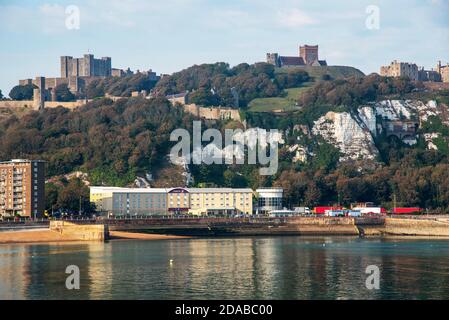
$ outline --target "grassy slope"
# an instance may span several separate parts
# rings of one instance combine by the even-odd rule
[[[304,91],[313,84],[313,82],[304,84],[302,87],[297,88],[293,88],[285,90],[285,97],[265,98],[260,98],[252,100],[249,104],[248,108],[250,112],[262,112],[285,111],[292,111],[296,109],[295,105],[297,100]],[[316,81],[320,80],[324,74],[330,75],[332,79],[345,78],[356,76],[361,77],[365,75],[362,72],[356,68],[343,66],[333,66],[321,67],[303,66],[305,67],[279,68],[274,71],[277,73],[285,73],[296,70],[304,70]]]
[[[302,93],[306,91],[313,83],[305,83],[302,87],[286,89],[284,97],[266,98],[260,98],[252,100],[249,105],[249,112],[270,112],[278,110],[287,111],[292,111],[296,109],[296,102]]]
[[[299,67],[283,68],[276,68],[276,73],[286,73],[293,70],[304,70],[312,77],[316,80],[320,80],[323,75],[330,75],[333,79],[344,78],[355,76],[361,77],[364,76],[364,73],[357,69],[353,67],[345,66],[328,66],[324,67],[304,66]]]

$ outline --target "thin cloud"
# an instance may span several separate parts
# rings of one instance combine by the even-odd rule
[[[302,27],[304,26],[313,25],[318,23],[318,21],[304,12],[296,8],[290,10],[278,12],[278,23],[282,26],[292,28]]]

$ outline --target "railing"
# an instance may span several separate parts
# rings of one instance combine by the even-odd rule
[[[305,216],[279,217],[259,216],[246,216],[242,217],[226,216],[198,216],[186,215],[182,216],[172,215],[152,215],[122,216],[106,217],[102,216],[98,217],[65,217],[57,219],[39,218],[25,218],[3,217],[4,220],[0,220],[0,224],[29,224],[38,223],[36,224],[48,223],[53,220],[83,223],[107,223],[114,224],[121,221],[128,222],[149,222],[162,221],[171,222],[178,221],[195,222],[251,222],[255,223],[259,222],[278,221],[286,222],[306,218],[329,218],[338,219],[338,217],[328,217],[321,215],[312,214]],[[419,216],[413,215],[393,215],[370,217],[354,217],[356,223],[370,223],[378,221],[383,221],[385,217],[392,218],[403,219],[430,220],[449,219],[449,214],[443,215],[423,215]]]

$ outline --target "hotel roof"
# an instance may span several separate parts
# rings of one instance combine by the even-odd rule
[[[92,193],[99,192],[104,192],[127,193],[167,193],[172,190],[177,189],[184,189],[191,193],[251,193],[254,191],[249,188],[184,188],[180,187],[176,188],[129,188],[113,187],[91,186],[90,189]]]

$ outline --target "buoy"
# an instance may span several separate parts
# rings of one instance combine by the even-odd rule
[[[171,266],[172,264],[173,266],[173,259],[171,259],[169,261]]]

